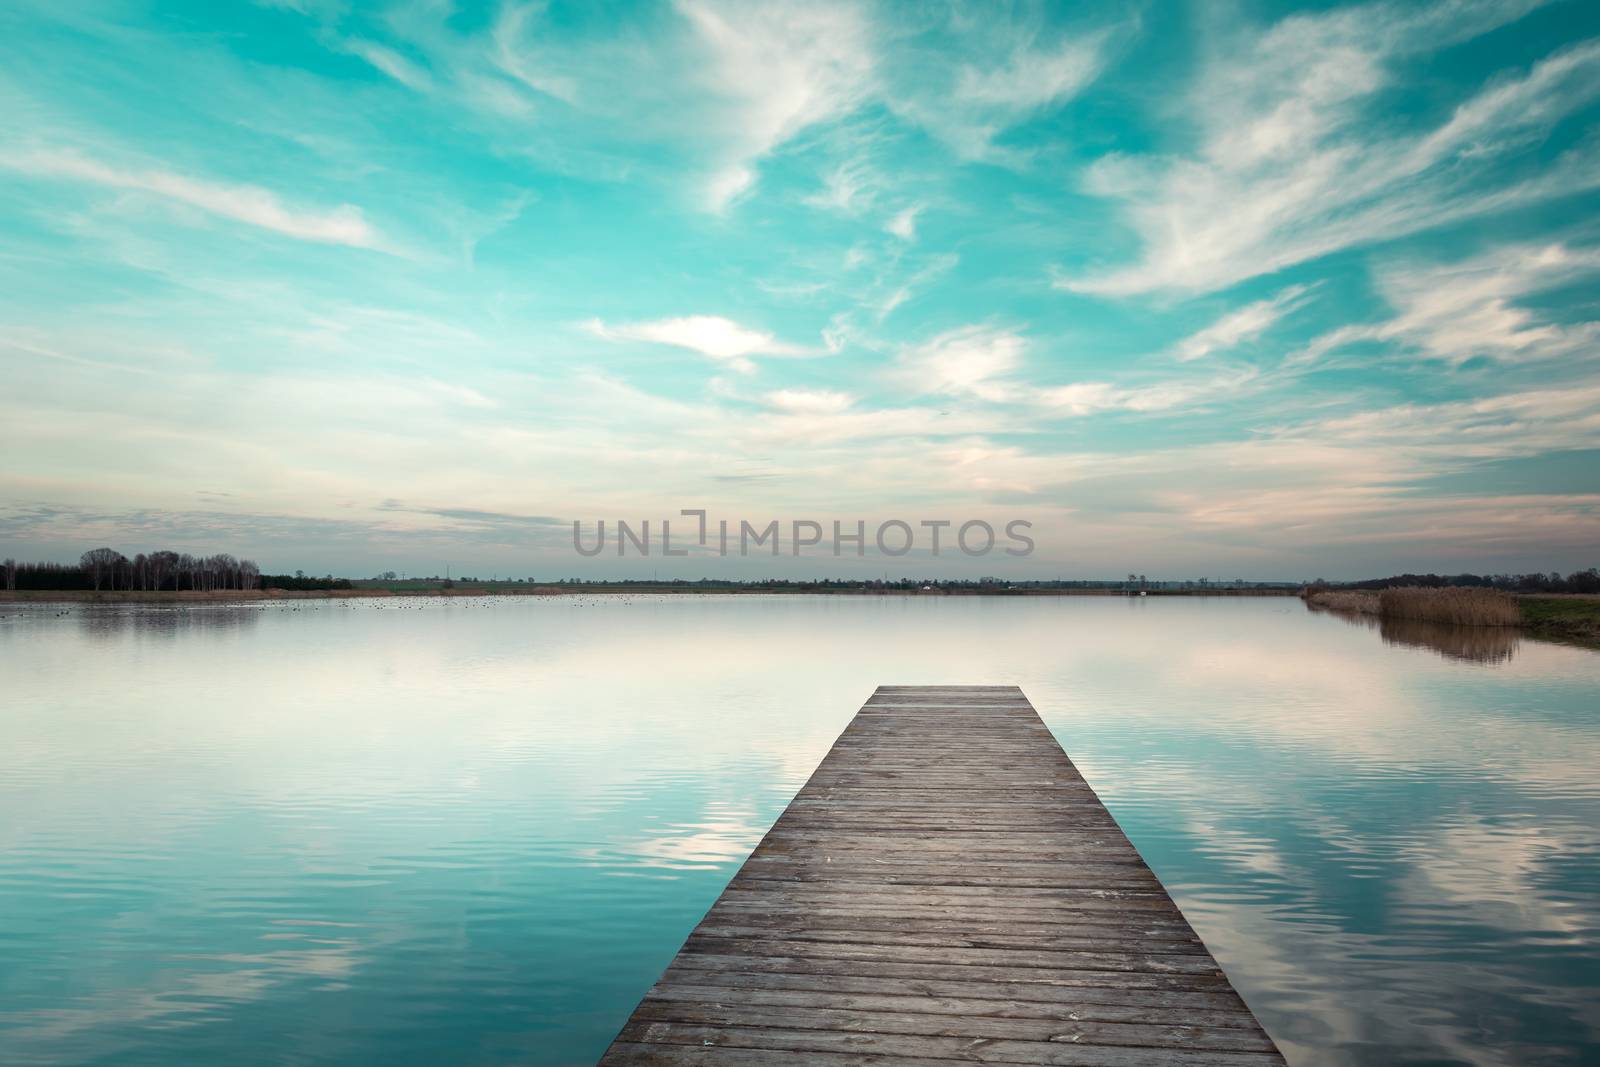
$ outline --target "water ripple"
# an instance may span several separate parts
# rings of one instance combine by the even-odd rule
[[[1295,1064],[1571,1063],[1600,1058],[1600,721],[1600,655],[1538,642],[1348,623],[1273,600],[573,597],[144,607],[23,605],[0,621],[8,690],[0,724],[0,1044],[6,1064],[590,1064],[873,687],[882,683],[1020,683]]]

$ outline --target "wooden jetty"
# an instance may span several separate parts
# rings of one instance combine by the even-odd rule
[[[602,1059],[602,1065],[939,1066],[951,1061],[1120,1067],[1170,1064],[1265,1067],[1284,1060],[1211,955],[1017,687],[883,687],[872,695],[637,1008]]]

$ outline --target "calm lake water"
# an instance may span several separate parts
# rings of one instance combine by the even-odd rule
[[[1312,613],[1293,599],[834,598],[737,596],[303,602],[193,608],[0,604],[0,1061],[9,1064],[590,1064],[876,684],[1020,684],[1295,1064],[1597,1063],[1600,1045],[1600,653],[1470,633],[1381,631]]]

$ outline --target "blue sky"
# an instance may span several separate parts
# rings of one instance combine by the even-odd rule
[[[1582,3],[995,5],[351,3],[13,3],[0,10],[8,57],[0,75],[0,553],[65,559],[94,544],[234,551],[277,569],[574,575],[943,573],[1357,576],[1411,569],[1567,569],[1600,563],[1600,130],[1600,8]],[[738,520],[1029,519],[1039,548],[1027,559],[883,558],[581,560],[571,551],[571,520],[673,518],[684,507]]]

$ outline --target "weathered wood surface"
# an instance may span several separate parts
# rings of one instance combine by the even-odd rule
[[[1017,687],[882,687],[875,691],[637,1008],[601,1061],[603,1065],[937,1066],[951,1061],[1125,1067],[1174,1064],[1261,1067],[1283,1063],[1273,1043],[1233,989],[1223,972]]]

